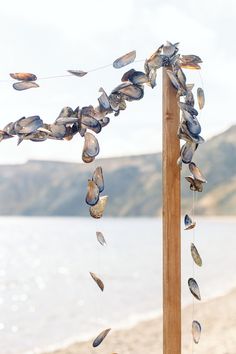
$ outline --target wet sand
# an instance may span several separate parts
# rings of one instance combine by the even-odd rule
[[[199,302],[195,301],[195,314],[194,319],[198,320],[202,326],[202,335],[199,344],[193,344],[191,334],[192,312],[192,306],[185,307],[182,312],[182,354],[192,353],[192,345],[195,353],[207,354],[211,353],[218,354],[236,354],[236,289],[229,294],[204,302]],[[84,342],[75,343],[66,348],[54,351],[53,354],[93,354],[97,353],[108,354],[153,354],[162,353],[162,318],[160,317],[155,319],[142,322],[135,326],[129,329],[117,330],[112,330],[98,348],[92,348],[92,340]]]

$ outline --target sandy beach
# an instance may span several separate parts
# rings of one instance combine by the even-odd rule
[[[192,311],[192,305],[184,308],[182,314],[182,329],[183,333],[182,346],[184,354],[190,353],[193,345],[194,353],[209,354],[209,353],[220,354],[236,354],[236,289],[226,295],[204,302],[195,302],[194,309],[195,314],[194,318],[198,320],[202,325],[202,335],[198,345],[192,343],[191,333]],[[110,354],[114,353],[121,354],[154,354],[162,352],[162,318],[160,317],[155,319],[142,322],[132,328],[123,330],[114,330],[110,332],[102,344],[96,348],[92,348],[92,340],[90,341],[76,343],[66,348],[54,351],[53,354],[93,354],[97,353]]]

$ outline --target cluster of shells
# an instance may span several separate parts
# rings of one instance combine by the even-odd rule
[[[61,110],[57,118],[51,123],[45,123],[38,115],[27,117],[23,117],[6,125],[0,132],[0,141],[16,136],[18,140],[18,145],[25,140],[40,142],[50,139],[59,140],[70,140],[78,133],[85,140],[82,152],[82,160],[86,163],[91,163],[99,153],[100,149],[96,134],[100,133],[103,128],[109,124],[111,114],[118,116],[122,110],[126,110],[127,102],[141,100],[144,95],[144,84],[154,89],[156,85],[157,70],[163,67],[167,67],[167,72],[171,81],[177,92],[177,96],[183,98],[184,102],[179,102],[179,106],[182,112],[182,117],[178,132],[179,138],[185,140],[178,163],[189,164],[191,176],[185,177],[190,184],[190,189],[198,192],[202,191],[202,184],[206,182],[197,166],[192,161],[193,156],[199,144],[203,143],[204,139],[200,136],[201,128],[197,118],[198,113],[194,106],[193,85],[187,85],[183,69],[200,69],[201,59],[195,55],[179,55],[178,43],[167,42],[159,47],[144,63],[144,72],[131,69],[124,73],[121,79],[121,83],[112,90],[108,95],[103,88],[99,88],[98,106],[91,105],[77,108],[65,107]],[[108,197],[99,195],[104,191],[104,184],[102,168],[97,167],[88,183],[86,201],[89,206],[90,215],[95,218],[102,218]],[[9,75],[18,82],[12,83],[15,90],[22,91],[40,87],[36,82],[37,78],[35,74],[27,73],[13,73]],[[120,69],[134,62],[136,58],[136,51],[134,50],[116,59],[113,63],[114,69]],[[188,283],[191,292],[197,299],[201,299],[198,285],[194,279],[190,278]],[[200,337],[201,327],[197,321],[192,323],[194,341],[198,343]],[[94,347],[99,346],[111,329],[109,328],[102,331],[93,342]],[[194,260],[200,267],[202,262],[196,247],[192,244],[191,251]],[[89,273],[102,292],[104,289],[104,283],[94,272]],[[202,109],[204,105],[204,93],[200,87],[197,91],[199,108]],[[81,70],[68,70],[69,74],[79,77],[85,76],[89,72]],[[97,239],[102,246],[107,245],[102,232],[97,232]],[[195,226],[190,217],[186,216],[185,225],[188,230]]]

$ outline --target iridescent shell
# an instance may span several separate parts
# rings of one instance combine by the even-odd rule
[[[206,178],[202,175],[202,173],[199,168],[198,168],[194,162],[191,162],[189,165],[189,169],[190,171],[193,175],[195,180],[197,180],[203,183],[206,183],[207,182]]]
[[[99,194],[100,193],[104,190],[104,180],[103,176],[102,167],[97,167],[94,172],[92,178],[92,179],[95,183],[97,186],[99,190]]]
[[[91,180],[88,180],[87,191],[86,199],[85,200],[88,205],[92,206],[96,205],[99,199],[99,189],[95,182]]]
[[[98,155],[100,150],[98,141],[97,139],[92,133],[86,132],[84,136],[84,143],[83,152],[82,154],[88,157],[92,157],[93,158]]]
[[[98,219],[102,217],[108,200],[108,196],[102,196],[101,198],[100,196],[98,203],[94,206],[92,206],[89,208],[90,214],[92,217]]]
[[[108,329],[107,329],[103,331],[97,336],[93,342],[93,347],[95,347],[99,346],[104,339],[110,331],[112,329],[110,328]]]
[[[33,116],[25,118],[26,117],[24,117],[18,120],[14,123],[14,129],[17,134],[27,134],[31,133],[35,131],[39,128],[43,126],[43,122],[41,118],[38,116]]]
[[[10,73],[10,76],[14,79],[24,81],[35,81],[37,80],[37,76],[31,73]]]
[[[200,339],[201,333],[201,326],[199,322],[195,320],[192,323],[192,334],[193,340],[195,344],[198,344]]]
[[[201,297],[199,287],[195,279],[191,278],[188,279],[188,284],[190,291],[194,297],[200,301],[201,299]]]
[[[75,76],[80,77],[86,76],[85,75],[89,72],[87,72],[80,70],[66,70],[71,74]]]
[[[106,241],[102,233],[98,231],[96,233],[97,239],[100,244],[104,246],[105,244],[106,246]]]
[[[192,242],[191,244],[191,254],[193,259],[196,264],[200,267],[202,266],[202,260],[200,255],[196,247]]]
[[[197,97],[199,108],[199,109],[203,109],[203,108],[205,104],[205,97],[204,92],[202,88],[198,88],[197,91]]]
[[[135,62],[134,61],[136,57],[136,51],[134,50],[120,57],[113,62],[113,67],[119,69],[133,62]]]
[[[35,88],[39,87],[39,85],[33,81],[20,81],[18,82],[17,82],[12,85],[14,89],[19,91],[26,90],[31,88]]]
[[[196,226],[196,222],[193,222],[191,218],[187,213],[184,218],[185,230],[189,230],[194,228]]]
[[[104,284],[100,278],[94,273],[90,272],[90,274],[93,279],[101,290],[102,292],[104,289]]]

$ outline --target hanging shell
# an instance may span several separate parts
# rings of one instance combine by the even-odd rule
[[[195,344],[198,344],[200,339],[201,333],[201,326],[199,322],[195,320],[193,321],[192,322],[192,334],[193,340]]]
[[[83,151],[82,155],[85,156],[93,158],[98,155],[99,151],[100,151],[99,144],[97,139],[92,133],[86,132],[84,136],[84,144]]]
[[[197,144],[193,142],[189,142],[187,141],[181,148],[181,158],[183,163],[188,164],[190,163],[193,157],[194,153],[197,148]]]
[[[14,125],[14,130],[16,134],[27,134],[31,133],[35,131],[39,128],[43,126],[43,122],[41,118],[38,116],[33,116],[29,117],[26,117],[28,118],[23,117],[15,122]]]
[[[193,222],[191,218],[187,213],[184,218],[185,230],[189,230],[194,228],[196,226],[196,222]]]
[[[98,91],[102,93],[100,97],[98,98],[99,104],[102,110],[106,111],[110,109],[110,102],[108,97],[104,89],[101,87]]]
[[[117,69],[119,69],[133,62],[135,62],[134,61],[136,57],[136,51],[134,50],[120,57],[113,62],[113,67]]]
[[[188,104],[182,102],[178,102],[178,104],[180,108],[182,111],[186,111],[192,115],[193,116],[197,116],[198,114],[197,110],[195,108]]]
[[[190,189],[193,191],[202,192],[203,190],[203,183],[197,180],[195,180],[192,176],[188,176],[184,178],[190,183]]]
[[[178,50],[178,45],[179,43],[172,44],[171,42],[167,41],[165,45],[163,47],[163,54],[166,56],[171,57],[175,55],[178,52],[179,48]]]
[[[203,183],[206,183],[207,181],[206,179],[202,174],[200,170],[193,161],[189,165],[189,169],[190,171],[193,175],[195,180],[199,181]]]
[[[51,124],[50,127],[51,134],[50,134],[49,138],[51,137],[57,139],[63,139],[66,133],[66,127],[63,125]]]
[[[90,116],[82,115],[81,120],[81,124],[86,127],[85,128],[89,129],[93,131],[97,134],[101,131],[102,128],[100,122],[96,119]]]
[[[166,70],[167,73],[170,79],[172,84],[177,90],[181,89],[181,85],[178,79],[174,73],[170,70]]]
[[[101,198],[100,196],[98,203],[94,206],[92,206],[89,208],[90,214],[92,217],[98,219],[102,217],[108,200],[108,196],[102,196]]]
[[[86,75],[88,72],[87,72],[80,70],[67,70],[69,73],[78,77],[82,77]]]
[[[87,204],[91,206],[92,206],[96,205],[99,199],[99,189],[95,182],[91,180],[88,180],[87,191],[86,199],[85,199]]]
[[[199,87],[197,90],[197,97],[199,108],[199,109],[203,109],[203,108],[205,104],[205,97],[203,89]]]
[[[2,130],[0,130],[0,142],[5,139],[11,138],[14,136],[9,134],[5,131],[3,130]]]
[[[111,328],[110,328],[108,329],[107,329],[103,331],[97,336],[93,342],[93,347],[96,347],[100,345],[109,332],[110,332]]]
[[[200,57],[195,55],[182,55],[180,59],[182,63],[187,64],[193,64],[191,63],[197,64],[202,63],[202,61]]]
[[[196,264],[200,267],[202,266],[202,260],[200,255],[196,247],[192,242],[191,244],[191,254],[193,259]]]
[[[104,180],[103,176],[102,167],[97,167],[94,172],[92,178],[92,179],[95,183],[97,186],[99,190],[99,194],[100,193],[104,190]]]
[[[33,81],[19,81],[21,82],[17,82],[12,85],[15,90],[20,91],[26,90],[31,88],[35,88],[39,87],[39,85]]]
[[[106,245],[106,241],[102,233],[97,231],[96,234],[98,242],[103,246]]]
[[[31,73],[10,73],[9,75],[14,79],[24,81],[35,81],[37,80],[37,76]]]
[[[188,280],[188,284],[190,291],[194,297],[200,301],[201,299],[201,297],[199,287],[197,283],[194,278],[189,278]]]
[[[98,286],[101,290],[102,292],[104,289],[104,284],[100,278],[94,273],[90,272],[91,277],[92,277],[97,284]]]

